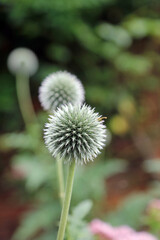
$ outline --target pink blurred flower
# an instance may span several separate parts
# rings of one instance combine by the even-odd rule
[[[98,235],[102,237],[107,239],[108,240],[112,240],[114,235],[114,228],[110,225],[101,221],[101,220],[96,219],[92,221],[89,226],[90,229],[93,234]]]
[[[157,238],[150,234],[146,232],[133,232],[131,233],[127,235],[127,234],[122,236],[118,236],[112,239],[115,240],[158,240]]]
[[[102,222],[101,220],[95,219],[90,223],[89,227],[91,231],[94,235],[97,235],[104,239],[109,240],[158,240],[157,238],[150,234],[146,232],[137,232],[135,231],[131,228],[127,226],[114,227],[107,223]]]
[[[136,240],[158,240],[156,237],[146,232],[139,232],[135,234],[137,235],[137,236]]]
[[[123,240],[121,239],[125,240],[129,240],[128,237],[129,235],[129,237],[135,234],[135,231],[131,228],[127,226],[122,226],[118,227],[115,227],[114,230],[114,235],[113,239],[120,240],[120,239]]]

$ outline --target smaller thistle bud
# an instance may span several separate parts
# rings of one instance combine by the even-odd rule
[[[98,120],[102,117],[97,113],[95,113],[91,107],[84,105],[83,106],[77,105],[74,106],[70,104],[59,108],[55,113],[54,111],[54,116],[50,116],[49,121],[46,125],[45,132],[45,137],[44,135],[46,145],[49,150],[54,157],[60,156],[59,157],[70,163],[74,161],[78,164],[82,164],[91,161],[98,155],[105,144],[106,138],[106,128],[103,124],[103,119],[102,121]]]
[[[76,76],[71,74],[66,71],[60,71],[50,75],[46,78],[44,80],[42,83],[41,87],[39,89],[39,99],[42,106],[45,110],[49,110],[52,112],[63,105],[66,105],[70,103],[73,105],[80,104],[80,105],[83,103],[84,99],[84,90],[83,86],[80,81]]]
[[[18,49],[14,49],[9,55],[7,62],[8,68],[11,72],[11,73],[15,74],[20,73],[30,76],[34,75],[38,68],[38,61],[37,57],[34,52],[29,49],[25,48],[16,48]]]

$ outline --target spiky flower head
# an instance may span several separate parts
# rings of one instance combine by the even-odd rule
[[[82,164],[91,161],[99,154],[105,143],[106,139],[106,128],[103,124],[103,120],[101,120],[101,116],[97,113],[90,106],[82,105],[83,106],[77,105],[74,106],[70,104],[59,108],[55,113],[54,111],[54,116],[50,116],[49,121],[46,125],[44,139],[45,137],[45,142],[47,147],[53,156],[55,157],[59,156],[61,158],[66,162],[70,162],[74,161],[78,164]]]
[[[37,57],[33,51],[29,49],[25,48],[16,48],[18,49],[14,49],[9,55],[7,62],[8,68],[11,72],[11,73],[15,74],[19,73],[26,74],[29,76],[30,76],[34,75],[38,68],[38,61]]]
[[[69,104],[70,103],[74,105],[78,104],[82,104],[84,100],[84,89],[80,81],[76,76],[66,71],[59,71],[57,72],[52,74],[45,78],[40,88],[39,89],[39,99],[43,108],[46,110],[50,110],[52,112],[63,105]]]

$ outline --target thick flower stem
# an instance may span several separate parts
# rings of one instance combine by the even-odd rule
[[[59,195],[61,202],[61,203],[63,207],[64,192],[64,181],[63,172],[62,159],[58,158],[56,162],[57,162],[57,169],[58,175],[59,189]]]
[[[74,176],[75,168],[75,161],[73,161],[69,166],[67,180],[65,194],[63,205],[60,221],[59,229],[58,231],[57,240],[63,240],[64,238],[65,230],[67,222],[68,215],[70,204],[72,192]]]
[[[27,75],[20,73],[18,73],[16,77],[16,86],[17,94],[19,105],[23,119],[25,123],[26,127],[31,123],[36,122],[36,117],[32,103],[30,92],[29,83],[29,79]]]

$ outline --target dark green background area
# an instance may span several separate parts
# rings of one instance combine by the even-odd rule
[[[154,91],[159,85],[160,42],[159,25],[160,27],[159,13],[160,1],[144,1],[93,0],[75,0],[69,1],[61,0],[57,1],[25,0],[1,1],[0,6],[0,24],[1,28],[0,41],[0,79],[1,83],[0,94],[1,132],[5,132],[23,129],[23,123],[17,102],[14,76],[11,75],[7,69],[6,63],[8,54],[16,47],[27,47],[33,50],[37,54],[40,64],[38,72],[31,80],[31,89],[34,105],[37,112],[41,109],[37,98],[39,85],[45,76],[57,70],[66,70],[76,74],[83,83],[86,90],[86,102],[94,106],[102,114],[109,116],[117,112],[117,104],[122,97],[128,95],[133,97],[137,102],[142,91]]]

